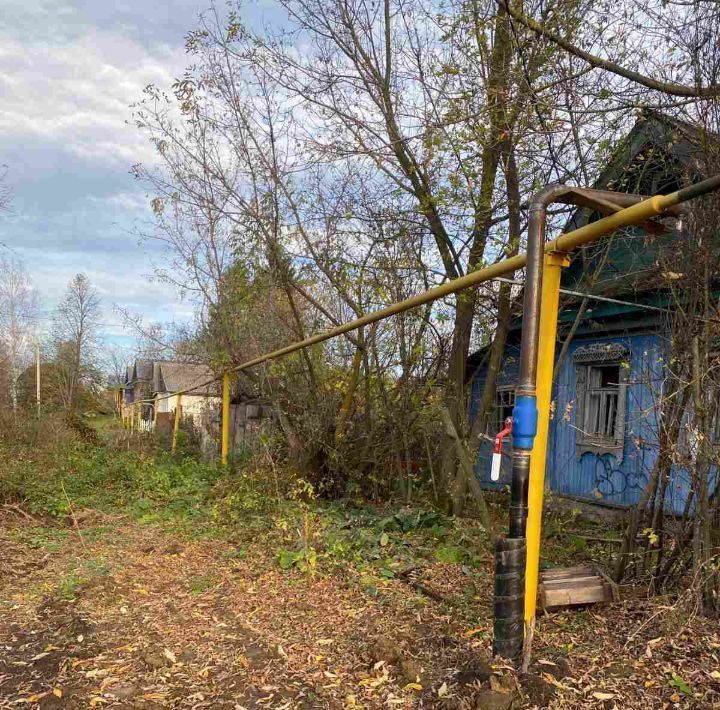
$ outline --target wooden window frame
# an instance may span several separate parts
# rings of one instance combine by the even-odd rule
[[[578,348],[573,355],[576,371],[577,411],[576,420],[576,455],[579,459],[585,453],[594,453],[598,455],[611,454],[621,463],[623,456],[627,407],[627,388],[629,369],[629,349],[621,343],[613,343],[607,344],[598,343]],[[589,408],[589,376],[591,369],[617,365],[619,376],[616,412],[614,426],[613,437],[599,436],[587,433],[587,424],[590,413]]]

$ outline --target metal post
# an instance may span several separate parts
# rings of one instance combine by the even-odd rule
[[[229,405],[230,393],[230,373],[224,373],[222,383],[222,408],[221,431],[221,462],[224,467],[228,462],[229,440],[229,413],[230,409]]]
[[[546,253],[542,285],[542,295],[540,316],[536,391],[538,412],[538,425],[530,460],[530,470],[526,538],[527,542],[525,580],[525,622],[528,635],[534,621],[536,608],[544,485],[555,351],[560,284],[562,269],[570,264],[567,254],[560,252]]]
[[[156,395],[153,406],[154,407],[153,414],[153,432],[156,432],[158,417],[159,400]]]
[[[172,445],[171,450],[174,455],[176,451],[178,435],[182,413],[182,394],[178,394],[176,403],[174,423],[172,441]]]
[[[37,417],[40,418],[41,408],[41,367],[40,346],[41,345],[37,344],[36,349],[36,395],[37,413]]]

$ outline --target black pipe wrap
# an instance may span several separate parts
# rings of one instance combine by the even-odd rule
[[[512,457],[512,472],[509,514],[509,538],[525,538],[528,510],[528,497],[530,466],[530,452],[523,450],[514,450]]]
[[[496,541],[495,551],[494,606],[494,639],[493,654],[510,660],[516,660],[522,653],[524,637],[524,600],[526,544],[524,539],[501,538]]]

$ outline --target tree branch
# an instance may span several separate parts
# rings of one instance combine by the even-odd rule
[[[535,33],[548,39],[573,55],[587,62],[593,67],[608,71],[651,89],[659,91],[669,95],[702,98],[708,98],[720,96],[720,86],[716,85],[705,87],[695,87],[669,82],[661,81],[624,67],[614,62],[596,56],[576,46],[526,15],[519,10],[511,7],[510,0],[500,0],[512,18],[521,23]]]

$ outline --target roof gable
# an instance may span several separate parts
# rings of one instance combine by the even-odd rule
[[[174,392],[182,390],[193,389],[192,394],[210,396],[216,396],[219,392],[219,386],[217,382],[207,383],[216,377],[212,370],[208,366],[199,364],[172,362],[159,362],[158,364],[157,392]]]
[[[702,150],[703,136],[701,131],[690,124],[651,110],[645,110],[628,134],[618,144],[605,168],[594,185],[595,188],[646,195],[670,192],[700,177],[698,158]],[[563,273],[562,286],[569,289],[592,292],[598,295],[619,296],[657,289],[663,285],[658,258],[661,249],[689,237],[674,231],[674,221],[662,222],[667,228],[666,234],[650,234],[640,227],[631,227],[619,230],[596,243],[578,249],[573,253],[571,265]],[[564,229],[567,233],[603,216],[585,208],[578,208],[573,214]]]
[[[133,366],[131,381],[138,381],[138,380],[150,382],[152,380],[153,370],[153,362],[149,360],[136,360]]]

